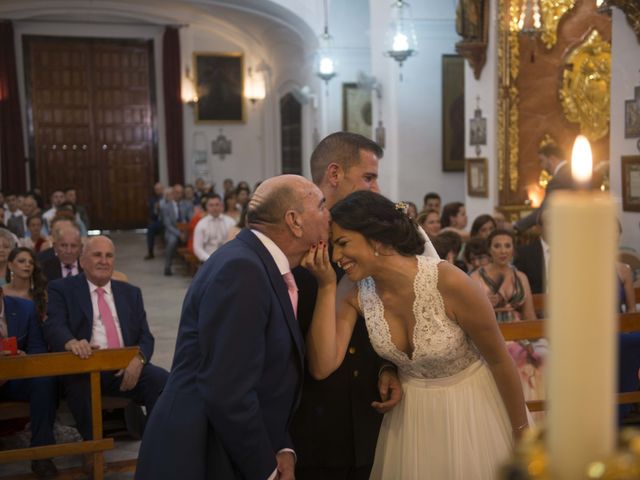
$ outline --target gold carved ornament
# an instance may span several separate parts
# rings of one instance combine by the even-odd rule
[[[557,27],[563,15],[573,8],[575,4],[575,0],[540,0],[542,28],[541,40],[547,49],[551,49],[557,42]]]
[[[603,39],[597,30],[593,30],[584,42],[571,51],[566,59],[562,85],[559,91],[559,97],[565,116],[570,122],[579,124],[581,133],[591,140],[595,141],[607,135],[609,131],[610,107],[611,57],[611,45]]]

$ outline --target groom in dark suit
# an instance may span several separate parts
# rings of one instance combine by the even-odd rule
[[[126,346],[140,346],[139,356],[133,358],[126,368],[117,372],[102,372],[101,377],[102,392],[109,395],[128,397],[145,406],[149,415],[168,377],[167,371],[149,363],[153,352],[154,340],[148,326],[140,289],[124,282],[112,280],[115,258],[115,247],[109,238],[97,235],[87,242],[80,260],[85,272],[50,282],[48,286],[47,320],[43,323],[45,336],[53,351],[70,351],[82,358],[89,358],[94,348],[118,348]],[[77,424],[79,432],[85,440],[92,438],[92,422],[88,375],[73,375],[62,377],[68,404]]]
[[[303,372],[304,344],[296,318],[297,290],[291,272],[313,245],[328,241],[329,214],[321,191],[305,178],[293,175],[284,175],[266,180],[255,191],[249,204],[247,218],[248,229],[242,230],[236,238],[216,251],[199,270],[184,300],[172,370],[167,385],[145,430],[139,455],[136,479],[153,479],[293,479],[295,454],[287,428],[300,396]]]

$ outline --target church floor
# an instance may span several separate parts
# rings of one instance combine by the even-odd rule
[[[168,277],[163,275],[164,258],[162,247],[156,248],[156,257],[151,260],[143,260],[146,250],[146,238],[144,234],[129,232],[113,232],[111,236],[116,246],[116,270],[123,272],[129,277],[129,282],[141,288],[149,325],[155,339],[155,347],[152,363],[170,370],[173,355],[182,302],[192,277],[185,274],[186,268],[180,260],[174,260],[173,271],[175,275]],[[136,458],[140,443],[127,436],[117,436],[114,450],[105,453],[106,462],[118,461]],[[24,474],[30,473],[30,462],[22,462],[6,465],[0,465],[0,479],[18,476],[25,479]],[[27,436],[21,433],[8,437],[0,437],[0,449],[14,448],[27,445]],[[81,466],[81,457],[61,457],[54,460],[59,469],[77,467]],[[111,473],[104,476],[106,480],[128,480],[133,478],[133,473]],[[57,428],[57,434],[73,436],[73,432],[65,428]],[[65,424],[71,421],[68,414],[62,414],[59,419]],[[109,428],[105,419],[105,429]]]

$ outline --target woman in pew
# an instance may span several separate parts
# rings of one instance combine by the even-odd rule
[[[504,230],[495,230],[489,236],[487,241],[491,263],[478,269],[471,274],[471,278],[485,291],[496,313],[496,318],[499,323],[523,320],[532,320],[536,319],[531,291],[528,280],[525,274],[519,271],[512,265],[514,250],[514,239],[512,233]],[[536,343],[524,341],[520,342],[508,342],[507,347],[518,369],[526,401],[545,398],[541,367],[543,357],[546,352],[546,342]]]
[[[3,288],[5,296],[16,297],[34,301],[40,319],[43,320],[46,312],[46,279],[42,273],[33,250],[26,247],[17,247],[12,250],[8,258],[8,267],[6,273],[6,284]]]
[[[16,245],[16,241],[14,236],[8,229],[4,228],[0,228],[0,286],[5,285],[7,281],[5,279],[8,269],[7,265],[8,257],[10,253]]]

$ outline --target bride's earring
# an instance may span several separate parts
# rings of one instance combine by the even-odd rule
[[[378,251],[376,250],[374,250],[374,256],[378,257],[379,255]]]
[[[10,280],[8,281],[12,282],[14,277],[14,273],[13,270],[10,269],[9,271],[10,275],[8,276],[10,276]]]

